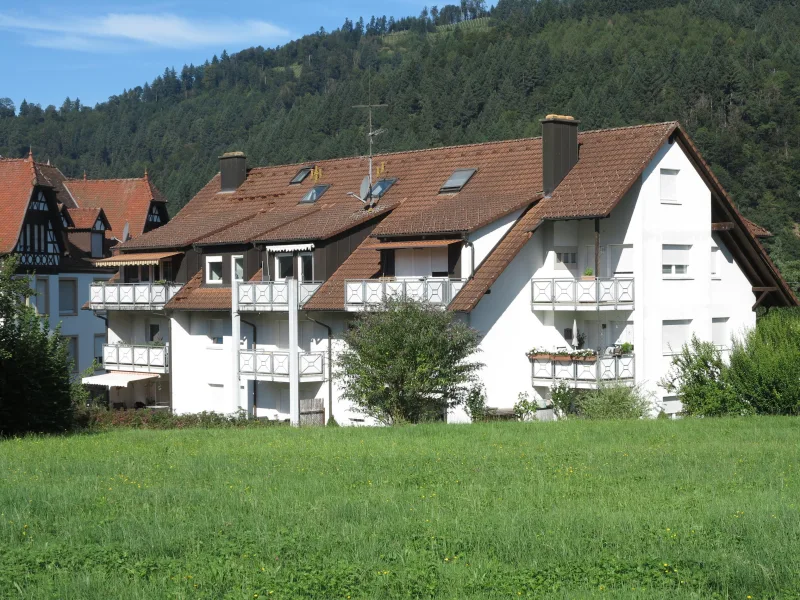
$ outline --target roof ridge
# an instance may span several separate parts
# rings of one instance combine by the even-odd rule
[[[77,182],[81,183],[84,182],[88,183],[93,182],[120,181],[137,181],[146,182],[147,180],[143,177],[136,178],[111,178],[93,179],[89,178],[85,179],[81,178],[65,178],[65,182]]]

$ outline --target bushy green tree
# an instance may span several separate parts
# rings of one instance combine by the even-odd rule
[[[800,308],[774,309],[758,319],[757,326],[733,342],[727,376],[734,394],[743,403],[749,406],[758,414],[779,415],[800,415],[800,375],[797,370],[800,363]]]
[[[686,415],[707,416],[740,415],[753,413],[753,409],[732,387],[728,380],[728,368],[723,360],[719,350],[712,342],[703,341],[694,334],[689,343],[684,345],[679,352],[672,357],[670,369],[660,383],[669,393],[677,395],[683,406],[683,411]]]
[[[482,365],[472,359],[479,342],[479,334],[449,313],[428,304],[405,300],[388,300],[382,307],[359,314],[344,337],[346,345],[338,357],[335,375],[343,387],[343,397],[349,400],[364,413],[387,425],[405,422],[415,423],[442,418],[447,410],[465,404],[477,385],[477,373]]]
[[[3,258],[0,267],[0,435],[12,435],[30,432],[55,432],[67,430],[72,424],[72,411],[70,367],[66,340],[56,332],[50,331],[47,319],[39,317],[31,306],[26,305],[25,300],[33,294],[27,278],[16,278],[18,258],[11,256]]]

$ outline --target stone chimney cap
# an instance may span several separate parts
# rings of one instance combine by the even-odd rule
[[[573,124],[578,124],[581,122],[569,115],[549,114],[544,119],[539,122],[561,122]]]
[[[218,158],[222,159],[229,158],[242,157],[246,157],[245,153],[241,151],[234,151],[230,152],[226,152]]]

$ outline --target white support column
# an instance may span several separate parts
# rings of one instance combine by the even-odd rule
[[[298,280],[293,278],[287,278],[288,296],[289,332],[289,387],[290,409],[290,422],[292,426],[300,426],[299,380],[299,359],[298,330],[299,326],[298,319]]]
[[[238,306],[238,282],[234,280],[231,284],[232,295],[231,300],[231,310],[232,322],[231,343],[232,347],[231,352],[232,363],[231,384],[231,402],[232,410],[237,411],[241,406],[241,398],[239,368],[239,357],[241,342],[241,337],[240,332],[241,324]]]

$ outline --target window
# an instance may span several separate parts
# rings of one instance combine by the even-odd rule
[[[300,276],[300,282],[309,282],[313,281],[313,255],[309,253],[305,254],[300,254],[300,267],[301,271]]]
[[[71,372],[75,373],[79,371],[78,341],[78,336],[66,336],[68,357],[68,362],[71,363]]]
[[[223,273],[222,256],[208,256],[206,259],[206,284],[221,284],[222,282]]]
[[[730,344],[730,338],[728,330],[728,317],[720,317],[718,318],[712,318],[712,343],[718,348],[728,348]]]
[[[98,365],[103,366],[103,348],[106,342],[106,338],[105,334],[95,334],[94,339],[94,359]]]
[[[37,211],[48,211],[48,206],[47,201],[43,193],[39,191],[35,199],[30,202],[30,209]]]
[[[103,255],[103,233],[99,232],[93,232],[91,235],[91,254],[92,258],[101,258]]]
[[[312,171],[313,167],[302,167],[290,182],[290,184],[298,184],[302,182],[307,178],[311,171]]]
[[[294,257],[290,254],[279,254],[275,256],[276,274],[276,280],[281,280],[290,277],[294,277]]]
[[[665,414],[673,417],[678,415],[683,409],[682,404],[677,396],[664,396],[662,399],[662,409]]]
[[[633,275],[633,245],[610,245],[609,250],[611,265],[611,271],[613,276],[622,275]]]
[[[561,270],[577,269],[577,248],[571,247],[564,247],[558,248],[555,249],[555,268]]]
[[[219,345],[223,344],[223,319],[209,319],[209,337],[211,340],[212,344]]]
[[[159,224],[162,222],[161,214],[158,208],[155,204],[151,204],[148,214],[147,219],[148,223]]]
[[[161,264],[162,274],[162,278],[164,281],[171,282],[173,277],[172,269],[172,265],[171,261],[165,261]]]
[[[327,184],[322,184],[320,185],[315,185],[305,194],[301,200],[301,203],[313,203],[317,201],[327,190],[331,186]]]
[[[688,268],[691,245],[676,245],[664,244],[662,247],[662,275],[666,278],[674,277],[681,278],[687,277],[689,273]]]
[[[74,279],[59,279],[59,315],[77,315],[77,307],[78,303],[77,296],[77,281]]]
[[[664,320],[662,323],[662,352],[665,354],[674,354],[680,352],[681,348],[688,342],[691,332],[691,320]]]
[[[36,310],[39,315],[49,315],[49,280],[46,278],[36,278],[35,285],[36,296],[32,298],[33,304]]]
[[[95,223],[93,227],[93,230],[98,231],[105,231],[105,226],[102,220],[103,219],[98,218]]]
[[[375,199],[381,198],[388,190],[397,180],[395,177],[391,179],[382,179],[374,183],[372,188],[371,197]]]
[[[148,326],[148,338],[147,338],[149,342],[160,342],[164,340],[160,332],[160,324],[156,323],[149,323]]]
[[[678,204],[678,170],[670,169],[660,169],[660,189],[661,203],[666,204]]]
[[[139,282],[139,266],[133,265],[125,266],[123,268],[124,283],[134,283]]]
[[[244,260],[244,256],[238,255],[240,256],[232,256],[232,268],[233,280],[239,282],[244,281],[244,275],[245,269]]]
[[[476,169],[460,169],[455,171],[439,190],[439,193],[457,192],[461,190],[476,172]]]
[[[711,247],[711,260],[710,271],[712,279],[719,279],[718,265],[719,247]]]

